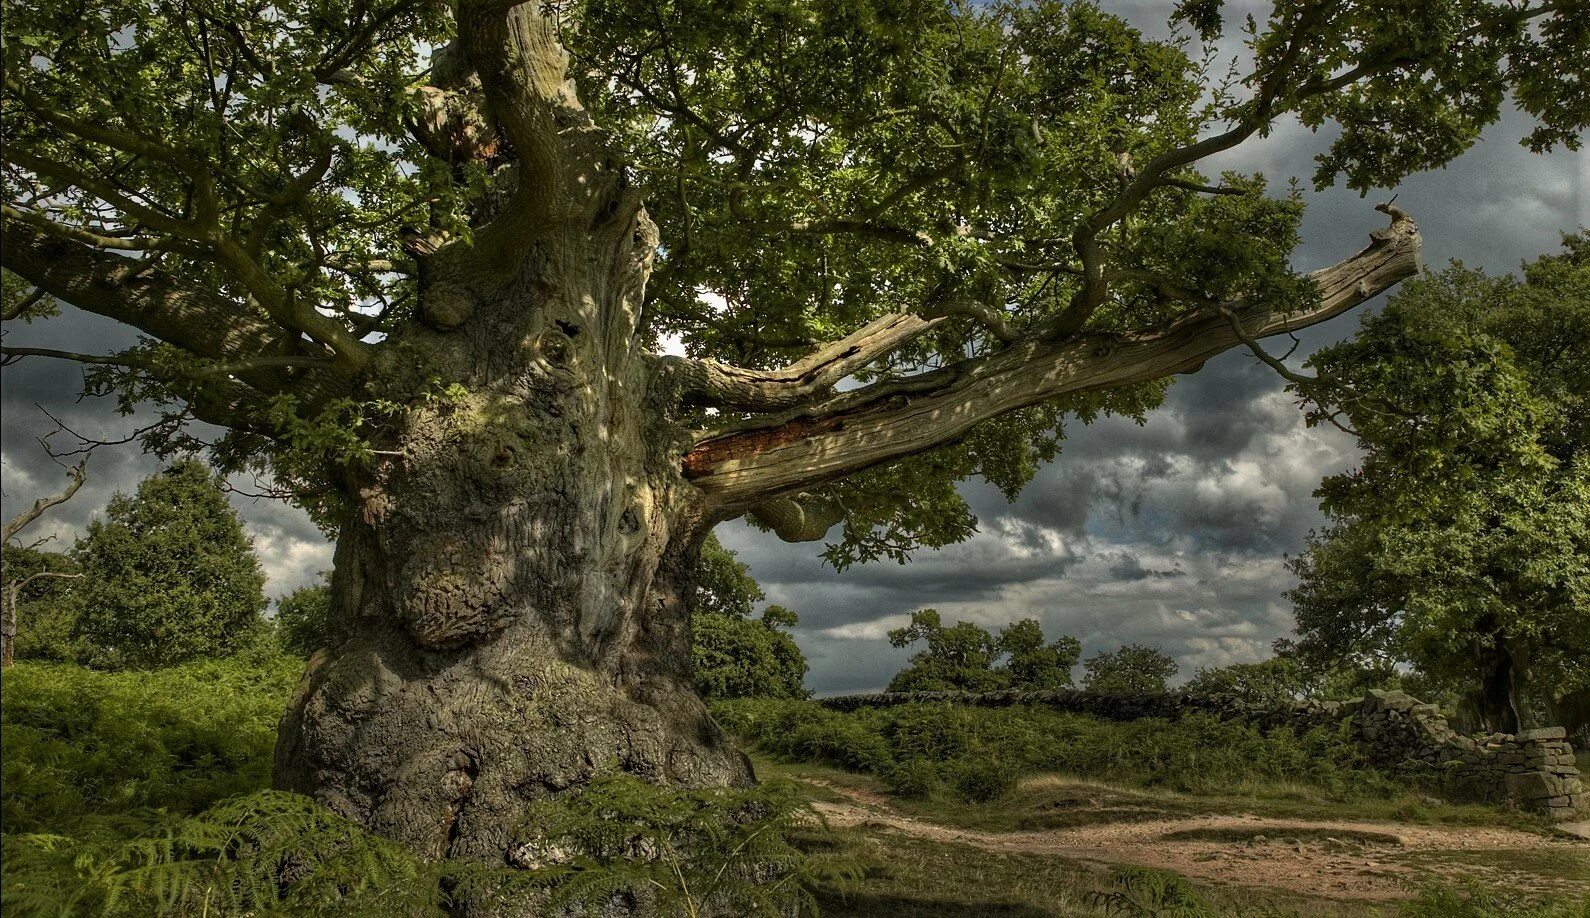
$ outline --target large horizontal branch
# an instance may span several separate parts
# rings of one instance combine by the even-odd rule
[[[1210,358],[1243,343],[1224,312],[1204,308],[1156,332],[1118,336],[1101,348],[1098,337],[1085,336],[1064,341],[1024,341],[994,354],[927,375],[920,385],[882,384],[836,398],[843,406],[828,413],[807,413],[771,427],[738,432],[703,440],[684,456],[684,474],[712,499],[718,513],[733,515],[777,497],[830,482],[875,465],[922,452],[956,440],[983,421],[1060,396],[1121,387],[1195,370]],[[1414,222],[1397,212],[1390,227],[1376,232],[1370,246],[1345,261],[1311,275],[1320,297],[1313,306],[1292,312],[1272,313],[1261,303],[1225,304],[1253,339],[1283,334],[1328,320],[1376,296],[1417,272],[1420,238]]]
[[[316,369],[292,377],[287,371],[306,358],[323,358],[325,354],[297,354],[296,334],[256,316],[236,301],[180,283],[158,268],[121,256],[104,253],[82,243],[45,233],[25,222],[9,221],[0,237],[0,264],[52,296],[85,311],[111,318],[196,356],[221,362],[224,371],[263,393],[312,390],[322,397],[347,386],[346,376],[339,371]]]

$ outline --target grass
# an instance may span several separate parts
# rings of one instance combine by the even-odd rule
[[[1112,870],[1051,856],[1016,852],[996,852],[969,845],[931,841],[867,829],[835,830],[828,841],[829,852],[846,858],[861,869],[861,879],[819,886],[816,894],[825,918],[1088,918],[1116,914],[1105,910],[1096,900],[1097,894],[1111,886]],[[1206,915],[1344,916],[1364,914],[1362,905],[1312,901],[1279,893],[1191,884],[1212,909]]]

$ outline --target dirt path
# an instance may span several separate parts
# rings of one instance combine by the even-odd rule
[[[1582,890],[1584,880],[1555,876],[1538,866],[1554,856],[1590,863],[1590,844],[1495,827],[1428,826],[1386,822],[1275,819],[1246,815],[1215,815],[1113,823],[1031,832],[988,832],[948,827],[903,815],[878,794],[803,777],[846,798],[843,802],[817,802],[812,805],[831,825],[881,828],[931,840],[967,844],[994,851],[1051,854],[1088,862],[1147,866],[1219,883],[1285,890],[1323,898],[1381,901],[1409,896],[1409,880],[1422,876],[1470,877],[1484,882],[1543,892]]]

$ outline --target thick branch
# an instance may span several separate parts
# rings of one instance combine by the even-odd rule
[[[557,25],[547,14],[540,0],[461,0],[458,10],[459,43],[479,76],[494,121],[514,149],[519,165],[518,186],[508,207],[487,237],[502,236],[501,244],[508,245],[525,231],[562,215],[560,200],[569,193],[566,128],[590,124],[568,75],[568,56],[559,39]],[[478,241],[484,247],[497,241],[489,237]]]
[[[666,358],[683,376],[687,400],[694,403],[761,411],[776,410],[803,404],[828,393],[838,382],[928,331],[944,319],[925,317],[908,313],[892,313],[876,320],[788,366],[772,370],[750,370],[715,361]]]
[[[732,515],[782,495],[819,485],[884,462],[929,450],[959,438],[981,421],[1064,395],[1126,386],[1196,369],[1212,357],[1242,342],[1221,310],[1205,308],[1156,332],[1121,336],[1102,348],[1096,338],[1082,337],[1064,341],[1025,341],[989,356],[927,375],[919,381],[906,380],[840,396],[833,411],[805,413],[772,427],[732,433],[702,441],[684,457],[684,473],[717,504],[720,513]],[[1320,297],[1312,307],[1289,313],[1270,313],[1263,304],[1237,303],[1226,305],[1253,339],[1283,334],[1334,318],[1417,272],[1420,238],[1413,222],[1397,212],[1391,227],[1376,232],[1370,246],[1347,260],[1311,275]]]
[[[221,362],[223,372],[234,376],[263,393],[312,389],[321,394],[346,388],[348,378],[340,372],[321,369],[301,377],[290,377],[282,371],[292,364],[319,362],[324,355],[289,353],[296,346],[295,337],[229,299],[181,284],[161,270],[124,257],[105,254],[76,241],[46,235],[26,223],[9,222],[0,236],[0,263],[58,300],[131,326],[197,356]]]

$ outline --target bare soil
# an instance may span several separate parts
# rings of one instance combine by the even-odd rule
[[[831,826],[879,829],[931,840],[971,845],[991,851],[1048,854],[1078,861],[1109,865],[1128,864],[1163,869],[1212,883],[1281,890],[1324,899],[1382,901],[1408,897],[1418,880],[1471,878],[1492,885],[1539,893],[1581,891],[1590,872],[1590,843],[1501,827],[1433,826],[1374,821],[1279,819],[1242,814],[1195,816],[1095,824],[1038,831],[988,832],[944,826],[902,814],[881,794],[804,776],[800,779],[826,788],[844,799],[812,804]]]

